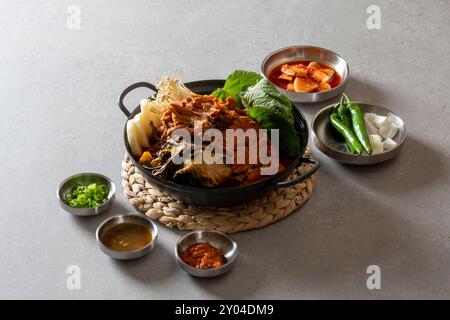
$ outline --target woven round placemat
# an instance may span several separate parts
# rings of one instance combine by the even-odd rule
[[[287,216],[303,205],[311,196],[316,184],[317,172],[303,182],[287,188],[279,188],[258,199],[239,206],[219,208],[215,207],[198,207],[178,201],[151,185],[135,167],[126,154],[122,162],[122,185],[124,189],[124,193],[132,205],[152,219],[156,220],[168,227],[183,230],[213,229],[228,233],[233,233],[262,227],[275,222]],[[291,179],[307,171],[313,165],[309,164],[303,164],[294,170],[287,179]],[[305,155],[310,156],[309,150]]]

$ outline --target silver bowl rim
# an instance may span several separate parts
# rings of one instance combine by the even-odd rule
[[[302,93],[289,91],[277,86],[276,86],[282,93],[286,95],[286,93],[307,97],[312,96],[313,94],[317,95],[321,95],[323,93],[328,93],[332,94],[335,90],[336,91],[340,89],[346,85],[350,77],[350,68],[347,62],[342,56],[335,52],[326,48],[316,46],[308,45],[290,45],[292,46],[287,46],[273,51],[268,54],[263,60],[260,67],[262,75],[268,80],[268,74],[267,76],[264,70],[264,67],[269,59],[274,55],[283,51],[294,49],[306,48],[313,49],[319,49],[325,51],[327,51],[332,54],[341,59],[345,64],[347,71],[347,75],[341,81],[339,85],[329,90],[321,92],[309,93]]]
[[[145,251],[154,244],[155,244],[158,236],[158,229],[156,224],[150,219],[140,214],[132,213],[126,213],[122,214],[114,215],[103,220],[99,225],[96,230],[95,234],[97,243],[101,250],[106,254],[110,256],[108,252],[109,251],[113,252],[120,255],[133,254],[139,253]],[[148,244],[141,248],[135,250],[127,251],[121,251],[112,249],[106,246],[102,241],[100,237],[100,232],[105,225],[112,220],[113,220],[129,217],[132,216],[143,220],[149,223],[153,227],[148,228],[152,234],[152,239]],[[153,228],[154,232],[150,229]]]
[[[386,112],[391,113],[402,121],[402,124],[404,132],[403,136],[396,147],[390,150],[388,150],[378,154],[373,154],[369,155],[365,154],[360,155],[343,152],[332,148],[327,144],[321,140],[319,138],[316,133],[315,126],[318,117],[323,113],[331,108],[336,105],[336,103],[326,106],[319,110],[315,115],[311,121],[311,129],[315,139],[316,139],[323,145],[330,150],[344,156],[356,158],[371,158],[384,155],[388,155],[397,151],[397,149],[401,148],[404,143],[407,135],[407,131],[405,123],[401,117],[394,112],[387,108],[378,106],[370,103],[359,101],[354,101],[354,103],[358,104],[364,104],[382,110]]]
[[[114,200],[115,197],[116,187],[113,181],[108,177],[102,174],[93,172],[81,172],[83,173],[78,173],[70,176],[63,180],[58,186],[56,191],[57,199],[59,200],[60,204],[64,210],[72,214],[77,215],[70,211],[76,211],[91,210],[95,212],[97,208],[98,213],[94,213],[90,215],[82,215],[85,216],[89,216],[96,215],[102,212],[102,208],[110,205],[110,202]],[[72,207],[65,202],[63,198],[61,198],[60,192],[63,185],[70,180],[76,178],[76,177],[89,176],[96,176],[101,178],[107,181],[111,185],[111,189],[109,191],[107,200],[100,204],[94,207],[82,208],[78,208]]]
[[[231,237],[225,233],[217,230],[193,230],[180,237],[175,246],[175,257],[178,263],[179,263],[186,269],[189,274],[198,273],[208,273],[214,271],[214,275],[212,276],[218,275],[225,272],[229,270],[229,269],[235,261],[238,255],[239,251],[238,245],[236,241]],[[179,255],[178,250],[182,241],[187,237],[192,234],[198,233],[200,232],[208,232],[220,234],[226,238],[232,243],[235,248],[235,252],[232,258],[225,263],[221,266],[217,268],[203,269],[193,267],[184,262]]]

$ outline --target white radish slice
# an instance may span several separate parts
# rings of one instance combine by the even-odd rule
[[[153,133],[152,127],[150,123],[151,121],[151,114],[149,111],[149,105],[147,104],[146,103],[143,107],[141,104],[141,122],[142,126],[145,131],[147,136],[150,137]]]
[[[371,117],[366,117],[367,114],[365,114],[364,117],[364,121],[366,130],[368,135],[378,134],[378,130],[373,124],[373,122],[369,120],[370,118]]]
[[[140,117],[141,125],[145,132],[148,137],[152,136],[153,132],[151,124],[150,116],[149,112],[142,112]]]
[[[388,115],[387,119],[393,123],[396,127],[400,128],[401,126],[398,122],[396,117],[391,114],[389,115]]]
[[[135,132],[138,140],[141,146],[145,148],[149,148],[150,144],[149,143],[149,139],[147,133],[142,124],[141,119],[141,113],[140,113],[135,116],[133,120],[134,122]]]
[[[135,120],[131,119],[127,121],[127,134],[128,142],[130,146],[132,154],[135,156],[139,157],[142,153],[142,149],[138,140],[136,136],[135,130],[134,121]]]
[[[141,113],[143,109],[150,100],[148,99],[142,99],[140,103]]]
[[[384,150],[389,150],[394,149],[398,145],[395,141],[390,138],[386,139],[383,143],[383,146]]]
[[[142,125],[147,135],[147,136],[151,136],[152,133],[151,128],[149,121],[150,121],[149,116],[147,104],[151,103],[150,102],[150,100],[146,99],[142,99],[140,104],[141,114],[141,119]]]
[[[141,125],[147,137],[150,138],[153,134],[153,128],[151,124],[151,119],[150,121],[149,113],[141,113],[140,115],[140,119]]]
[[[381,116],[374,114],[373,125],[374,123],[375,127],[380,128],[381,124],[385,121],[387,117],[383,116]]]
[[[390,119],[386,118],[381,124],[379,130],[379,134],[385,139],[392,138],[397,134],[398,130],[398,128]]]
[[[374,119],[377,115],[374,113],[365,113],[364,116],[364,120],[365,120],[372,123],[373,125]]]
[[[380,137],[378,134],[372,134],[370,135],[369,136],[370,140],[376,142],[381,143],[382,141],[381,135]]]
[[[159,127],[160,123],[160,120],[162,112],[169,106],[169,103],[165,102],[158,102],[154,100],[148,103],[145,108],[145,120],[147,121],[151,121],[155,127]]]
[[[378,135],[369,135],[369,140],[371,144],[372,148],[372,154],[379,154],[383,152],[383,145],[381,137]]]
[[[159,127],[161,122],[161,113],[157,112],[150,111],[149,118],[152,123],[153,123],[154,127]]]

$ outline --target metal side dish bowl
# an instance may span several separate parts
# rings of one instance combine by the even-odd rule
[[[238,252],[238,245],[232,238],[225,234],[225,233],[213,230],[204,230],[200,231],[192,231],[183,236],[177,243],[175,247],[175,255],[176,261],[179,267],[189,274],[196,277],[214,277],[225,273],[232,269],[235,263]],[[183,261],[182,256],[183,252],[188,249],[188,247],[197,243],[207,243],[220,251],[223,256],[223,263],[220,267],[203,269],[192,266]]]
[[[60,207],[71,214],[79,216],[93,216],[101,213],[109,209],[115,198],[115,186],[111,179],[101,174],[95,173],[80,173],[71,176],[64,180],[57,188],[57,197]],[[73,207],[66,203],[65,198],[66,195],[75,185],[90,184],[94,183],[98,185],[106,185],[108,190],[107,192],[106,199],[98,205],[90,207]]]
[[[343,93],[347,84],[349,76],[349,67],[347,63],[341,56],[334,52],[324,48],[312,46],[300,45],[294,45],[277,50],[268,54],[261,64],[261,71],[265,78],[270,79],[270,73],[276,68],[283,64],[301,61],[316,62],[333,68],[340,78],[339,84],[332,88],[326,91],[302,93],[287,90],[274,83],[279,91],[288,97],[291,101],[299,103],[314,103],[328,100]]]
[[[357,165],[369,165],[384,162],[398,155],[402,149],[406,136],[406,128],[402,119],[390,110],[366,103],[356,102],[360,107],[362,113],[374,113],[380,116],[393,118],[398,125],[398,132],[391,138],[396,144],[395,148],[371,155],[365,154],[357,155],[350,152],[344,140],[335,130],[332,126],[329,119],[330,112],[334,105],[327,106],[318,112],[312,121],[313,140],[316,147],[325,154],[331,158],[343,163]]]
[[[129,213],[131,214],[117,215],[109,218],[103,221],[98,227],[96,231],[96,238],[97,244],[101,251],[112,258],[119,260],[130,260],[139,258],[151,252],[155,247],[158,235],[158,230],[156,225],[154,222],[142,215],[135,214]],[[145,241],[133,247],[130,241],[137,239],[138,234],[136,230],[147,235]],[[134,228],[133,233],[127,238],[125,227],[129,228]],[[114,234],[110,235],[113,231]]]

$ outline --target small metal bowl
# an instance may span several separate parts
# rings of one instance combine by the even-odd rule
[[[154,249],[157,240],[158,232],[157,226],[154,222],[142,215],[131,213],[129,214],[117,215],[109,218],[103,221],[98,227],[96,231],[96,238],[97,244],[101,251],[107,255],[115,259],[122,260],[130,260],[139,258],[147,254]],[[104,245],[101,239],[105,232],[111,228],[122,223],[133,223],[141,225],[148,229],[151,233],[152,237],[150,242],[145,246],[137,250],[131,251],[122,251],[114,250]]]
[[[236,242],[232,238],[225,234],[225,233],[213,230],[204,230],[200,231],[192,231],[180,238],[175,247],[175,256],[177,264],[186,272],[193,276],[200,277],[213,277],[218,276],[227,272],[234,266],[238,252],[238,247]],[[181,258],[181,253],[191,245],[199,242],[206,242],[220,250],[224,257],[224,263],[220,268],[202,269],[193,267],[185,263]]]
[[[286,90],[277,86],[276,87],[280,92],[288,97],[291,101],[301,103],[314,103],[328,100],[343,93],[349,78],[349,67],[345,60],[339,55],[327,49],[313,46],[297,45],[277,50],[269,54],[263,61],[261,67],[261,72],[267,79],[270,72],[276,67],[282,64],[298,60],[316,61],[334,68],[341,78],[341,83],[336,87],[326,91],[310,93],[299,93]]]
[[[63,181],[59,186],[57,190],[57,198],[58,198],[60,207],[66,211],[74,215],[81,216],[93,216],[101,213],[109,209],[111,205],[115,198],[115,186],[111,179],[101,174],[95,173],[82,173],[71,176]],[[67,204],[64,200],[64,196],[76,183],[89,183],[106,184],[109,191],[107,199],[101,204],[95,207],[85,208],[74,208]]]
[[[398,144],[395,148],[379,154],[367,155],[368,154],[359,155],[351,154],[343,138],[342,139],[332,126],[329,120],[329,116],[331,109],[334,105],[328,106],[320,110],[312,120],[312,128],[315,146],[328,156],[343,163],[358,165],[369,165],[384,162],[394,157],[400,153],[406,138],[406,128],[403,120],[391,111],[387,109],[360,102],[356,102],[360,107],[363,114],[371,112],[381,116],[392,116],[400,126],[399,130],[393,140]]]

